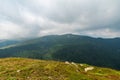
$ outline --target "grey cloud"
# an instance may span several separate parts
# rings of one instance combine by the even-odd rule
[[[26,37],[24,38],[30,37],[34,37],[53,34],[75,33],[79,34],[86,35],[101,37],[119,37],[120,25],[119,20],[120,22],[120,18],[119,13],[120,15],[119,5],[120,1],[118,0],[72,0],[10,0],[6,0],[2,1],[2,0],[0,2],[0,38],[21,38]]]

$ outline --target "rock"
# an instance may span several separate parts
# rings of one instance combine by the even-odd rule
[[[52,79],[52,77],[50,76],[47,78]]]
[[[83,70],[86,72],[94,69],[94,67],[88,67]]]
[[[77,67],[78,69],[78,65],[76,63],[72,62],[71,64]]]
[[[18,74],[20,71],[21,70],[17,70]]]
[[[65,64],[71,64],[67,61],[65,61]]]
[[[83,64],[80,64],[80,66],[83,66]]]

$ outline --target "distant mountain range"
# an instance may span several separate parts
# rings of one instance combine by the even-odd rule
[[[92,65],[106,67],[117,69],[120,69],[120,38],[109,38],[105,39],[101,38],[95,38],[87,36],[76,35],[70,34],[67,34],[63,35],[51,35],[38,38],[24,41],[19,43],[17,42],[12,46],[9,45],[9,48],[8,45],[4,46],[4,48],[0,49],[0,56],[1,58],[6,57],[18,57],[33,58],[38,59],[51,60],[66,61],[70,61],[80,63],[86,63]],[[1,46],[1,42],[0,44]]]
[[[15,44],[21,42],[17,40],[0,40],[0,48],[4,47]]]

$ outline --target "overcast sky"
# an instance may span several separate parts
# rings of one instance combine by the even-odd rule
[[[0,0],[0,39],[7,39],[22,38],[26,38],[42,36],[46,35],[61,34],[72,33],[76,34],[85,35],[96,37],[120,37],[120,0]]]

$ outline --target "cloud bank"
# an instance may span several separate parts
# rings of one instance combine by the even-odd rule
[[[5,39],[24,38],[38,37],[40,36],[56,34],[62,34],[71,33],[85,35],[97,37],[120,37],[120,18],[119,13],[120,15],[120,8],[119,10],[120,4],[119,6],[120,0],[0,0],[0,39]]]

